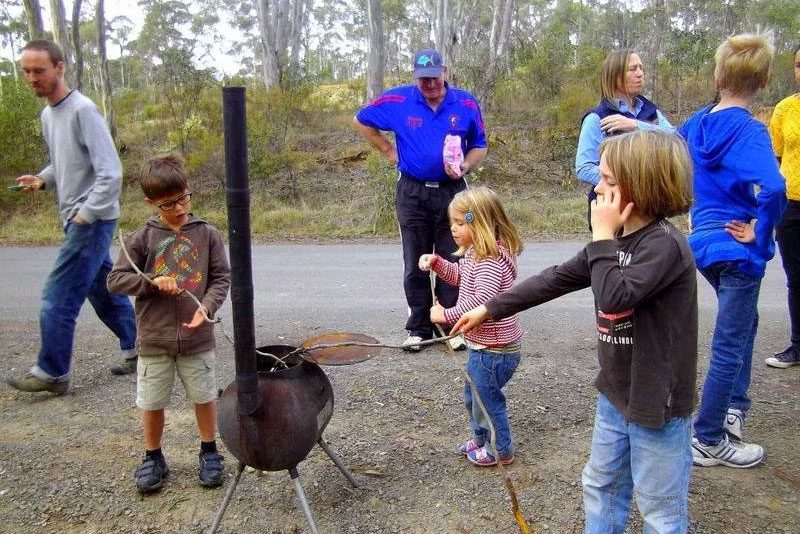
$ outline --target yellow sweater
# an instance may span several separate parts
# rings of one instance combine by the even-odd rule
[[[800,201],[800,93],[786,98],[776,105],[770,122],[769,129],[775,153],[781,160],[780,170],[786,181],[787,197],[791,200]]]

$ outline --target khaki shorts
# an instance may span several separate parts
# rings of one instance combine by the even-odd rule
[[[214,400],[218,397],[215,372],[215,354],[213,350],[186,356],[171,356],[167,355],[139,356],[137,367],[137,387],[136,406],[144,410],[160,410],[167,407],[175,379],[176,370],[185,390],[187,398],[197,404],[204,404]]]

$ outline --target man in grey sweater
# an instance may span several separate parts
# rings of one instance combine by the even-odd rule
[[[136,328],[133,308],[127,297],[108,293],[105,280],[112,266],[109,249],[120,210],[119,200],[122,178],[121,164],[103,116],[91,100],[66,85],[63,77],[65,65],[63,52],[56,44],[45,40],[33,40],[22,49],[21,64],[26,80],[36,94],[48,103],[41,116],[43,135],[50,152],[50,164],[37,175],[22,175],[15,180],[27,191],[54,189],[65,236],[53,268],[44,286],[40,313],[41,345],[37,363],[23,376],[9,378],[9,385],[21,391],[47,391],[60,395],[68,391],[76,320],[83,302],[88,298],[99,317],[119,339],[123,362],[111,369],[116,375],[134,371]]]

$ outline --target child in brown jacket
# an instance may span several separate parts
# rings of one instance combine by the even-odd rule
[[[135,473],[136,488],[143,493],[157,492],[170,472],[160,448],[164,425],[164,410],[168,403],[176,371],[182,382],[187,396],[195,405],[195,413],[201,441],[199,473],[200,485],[218,487],[223,481],[223,458],[216,450],[215,434],[217,388],[215,375],[214,326],[205,316],[211,317],[224,302],[230,285],[230,270],[221,234],[217,229],[191,214],[191,193],[188,188],[184,163],[180,156],[170,154],[151,158],[144,166],[139,180],[147,202],[157,213],[128,238],[125,245],[132,261],[152,282],[139,275],[122,251],[106,281],[111,292],[134,296],[138,330],[137,405],[143,412],[145,458]],[[200,309],[186,292],[191,292],[203,305]]]

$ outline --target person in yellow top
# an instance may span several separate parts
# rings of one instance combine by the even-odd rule
[[[788,295],[788,306],[791,330],[791,345],[785,350],[765,360],[766,365],[777,368],[786,368],[800,364],[800,92],[783,99],[775,108],[769,126],[769,130],[776,156],[779,160],[781,173],[785,177],[788,202],[780,222],[776,229],[776,237],[787,279]],[[794,50],[794,74],[796,82],[800,88],[800,45]]]

